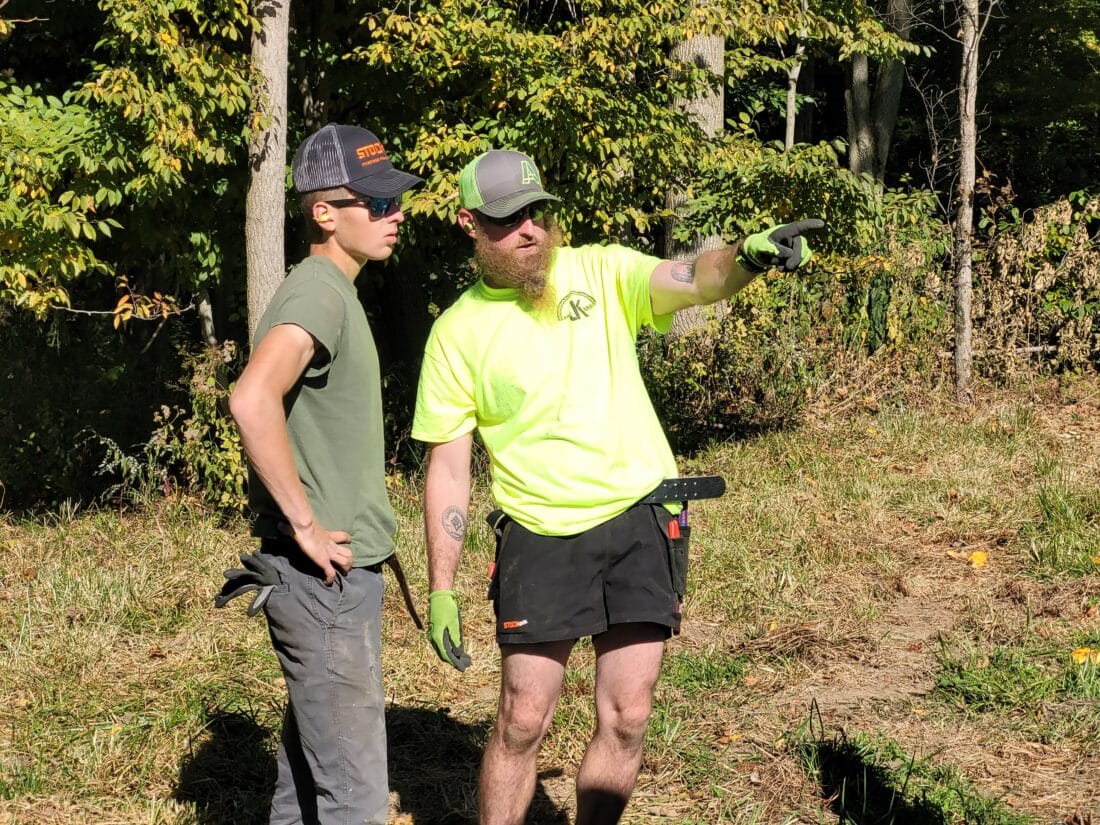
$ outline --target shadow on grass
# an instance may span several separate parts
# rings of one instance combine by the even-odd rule
[[[276,738],[250,714],[213,709],[208,712],[206,727],[209,734],[196,749],[184,756],[181,762],[176,798],[180,801],[194,803],[197,821],[201,825],[264,825],[267,821],[276,775],[276,764],[272,749]]]
[[[947,825],[942,809],[937,806],[902,799],[903,790],[896,787],[884,768],[873,763],[856,744],[839,737],[832,741],[818,741],[812,746],[818,767],[818,779],[823,797],[829,800],[828,808],[838,816],[840,825]]]
[[[464,825],[475,822],[477,781],[483,747],[490,722],[471,725],[454,720],[443,710],[391,706],[387,710],[388,753],[390,789],[398,795],[398,810],[417,825]],[[209,713],[206,728],[209,734],[201,744],[182,759],[176,799],[194,804],[199,825],[265,825],[277,772],[273,750],[277,746],[278,732],[267,729],[248,713],[213,710]],[[527,821],[541,825],[567,825],[569,816],[548,798],[539,781]]]
[[[387,712],[390,788],[399,795],[398,811],[409,816],[415,825],[469,825],[476,822],[478,774],[484,745],[491,722],[487,721],[473,725],[463,723],[449,717],[447,709],[435,710],[405,707],[390,707]],[[542,825],[568,825],[568,814],[551,802],[539,780],[526,822]],[[559,775],[544,772],[540,777]]]

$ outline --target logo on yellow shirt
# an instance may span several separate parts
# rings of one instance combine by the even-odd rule
[[[564,320],[577,321],[587,317],[596,304],[595,299],[586,293],[578,291],[570,291],[558,304],[557,310],[558,320]]]

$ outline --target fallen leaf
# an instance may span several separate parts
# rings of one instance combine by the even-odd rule
[[[153,646],[148,649],[147,653],[150,658],[159,659],[163,659],[168,657],[168,652],[157,646]]]
[[[976,568],[980,568],[985,566],[988,560],[988,551],[973,551],[969,556],[968,560],[972,567]]]
[[[1098,614],[1098,607],[1095,605],[1091,605],[1085,612],[1085,618],[1095,618]]]
[[[1081,647],[1073,650],[1071,655],[1074,663],[1079,664],[1091,663],[1092,664],[1100,664],[1100,650],[1087,647]]]
[[[721,745],[727,745],[742,738],[742,734],[739,733],[732,730],[725,730],[716,738],[715,743]]]

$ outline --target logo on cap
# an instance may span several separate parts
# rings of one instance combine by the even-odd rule
[[[355,151],[357,157],[361,162],[361,166],[365,168],[388,157],[382,143],[378,141],[357,147]]]
[[[537,169],[531,161],[524,159],[520,162],[521,178],[521,184],[524,185],[532,183],[541,186],[541,181]]]

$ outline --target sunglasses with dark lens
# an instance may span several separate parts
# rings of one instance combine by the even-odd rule
[[[339,208],[355,205],[367,207],[371,217],[375,219],[381,218],[396,211],[400,204],[400,197],[381,198],[377,197],[361,196],[357,197],[325,201],[331,206]]]
[[[514,228],[520,224],[529,217],[534,222],[542,220],[546,212],[546,202],[537,202],[528,205],[506,216],[498,218],[479,212],[479,217],[493,225],[504,228]]]

